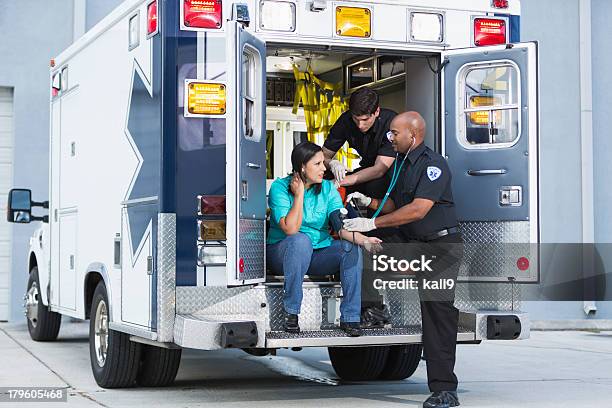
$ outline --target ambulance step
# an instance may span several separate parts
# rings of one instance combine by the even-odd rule
[[[345,332],[339,329],[311,331],[307,331],[296,334],[278,331],[266,332],[266,348],[299,347],[353,346],[368,345],[385,345],[419,343],[422,342],[422,331],[420,325],[401,328],[363,329],[361,337],[348,337]],[[457,342],[468,342],[475,341],[476,337],[474,332],[460,326],[457,337]]]

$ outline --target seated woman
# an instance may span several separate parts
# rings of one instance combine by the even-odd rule
[[[361,280],[363,261],[360,248],[356,245],[344,243],[340,240],[333,240],[329,233],[330,220],[337,220],[335,228],[340,229],[339,211],[343,206],[341,198],[331,181],[322,179],[325,171],[324,155],[320,146],[310,142],[303,142],[295,147],[291,156],[293,175],[274,181],[269,191],[269,203],[271,211],[271,220],[267,243],[267,260],[272,272],[285,276],[284,289],[285,331],[296,333],[300,331],[298,320],[303,295],[302,284],[305,275],[332,275],[340,270],[343,299],[340,307],[341,317],[340,327],[351,336],[360,336]],[[380,239],[340,230],[339,235],[342,239],[364,246],[368,249],[381,243]]]

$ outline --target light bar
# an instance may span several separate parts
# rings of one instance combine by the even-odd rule
[[[226,246],[222,245],[198,245],[198,266],[226,265],[227,260],[227,250]]]
[[[493,8],[500,9],[508,9],[509,7],[509,1],[507,0],[492,0],[491,4]]]
[[[286,1],[274,1],[260,1],[260,10],[259,14],[260,18],[259,25],[262,30],[271,31],[293,32],[296,28],[296,8],[295,3]]]
[[[371,36],[371,9],[354,7],[336,6],[336,34],[340,36],[356,37],[367,38]]]
[[[216,29],[220,29],[222,26],[222,0],[183,0],[183,23],[185,27],[195,28]]]
[[[188,82],[187,87],[185,107],[188,113],[194,115],[224,115],[226,112],[226,84],[201,82]]]
[[[502,19],[484,18],[476,18],[474,21],[474,45],[479,46],[497,45],[506,43],[506,21]]]
[[[201,241],[219,241],[226,240],[226,221],[210,220],[206,220],[202,221],[198,221],[198,239]]]
[[[411,41],[422,42],[429,42],[442,43],[444,39],[443,24],[443,15],[438,13],[431,13],[411,12],[410,21],[410,35]]]

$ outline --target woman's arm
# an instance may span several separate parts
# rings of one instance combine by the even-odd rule
[[[304,189],[304,185],[300,177],[294,174],[290,186],[291,190],[294,195],[294,198],[292,206],[290,210],[286,216],[281,218],[279,222],[279,226],[286,235],[293,235],[299,232],[302,223],[303,215]]]
[[[372,249],[376,249],[382,242],[382,240],[376,237],[369,237],[362,234],[358,232],[352,232],[341,229],[338,234],[340,238],[364,247],[369,251],[372,252]]]

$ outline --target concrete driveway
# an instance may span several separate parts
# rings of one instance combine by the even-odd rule
[[[97,386],[91,373],[88,349],[88,323],[64,320],[58,342],[37,343],[30,340],[25,324],[0,324],[0,386],[64,387],[68,389],[68,403],[43,403],[44,407],[104,406],[109,407],[194,407],[199,406],[250,407],[363,407],[399,405],[418,408],[428,395],[424,361],[411,379],[399,382],[340,383],[330,364],[326,349],[314,348],[296,352],[281,349],[276,357],[252,357],[238,350],[207,352],[191,350],[184,351],[180,370],[174,386],[161,389],[139,389],[105,390]],[[462,407],[611,407],[612,383],[612,332],[532,332],[532,338],[524,341],[502,341],[459,346],[456,372],[460,380],[459,395]],[[22,402],[19,407],[29,406]]]

